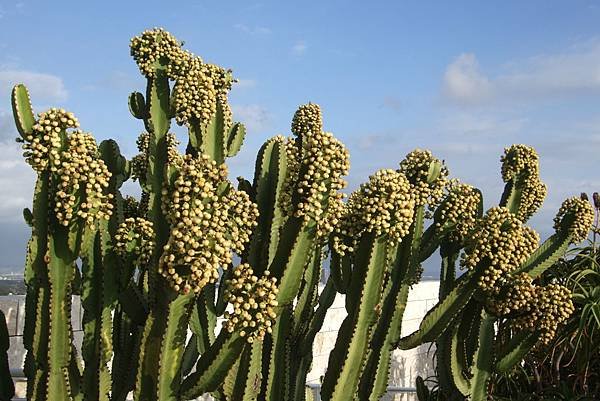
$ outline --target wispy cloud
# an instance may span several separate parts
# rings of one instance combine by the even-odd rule
[[[475,54],[465,53],[458,56],[446,69],[443,82],[443,95],[447,100],[465,105],[480,105],[502,100],[523,101],[551,96],[556,97],[595,93],[600,93],[600,39],[572,46],[568,51],[539,55],[525,59],[511,61],[502,66],[499,73],[495,75],[485,73],[481,67]]]
[[[244,24],[239,23],[234,25],[234,28],[246,34],[251,35],[268,35],[272,33],[271,29],[268,28],[263,26],[249,26],[245,24]]]
[[[307,43],[303,40],[299,40],[292,46],[291,51],[293,55],[300,56],[304,55],[307,51],[308,47]]]
[[[256,104],[250,104],[248,105],[232,105],[232,110],[235,120],[243,122],[249,132],[260,132],[266,130],[269,126],[272,118],[266,108]]]
[[[0,94],[5,98],[10,92],[15,84],[22,83],[26,85],[36,102],[61,102],[67,100],[68,94],[62,78],[50,74],[40,73],[22,70],[5,70],[0,72]]]

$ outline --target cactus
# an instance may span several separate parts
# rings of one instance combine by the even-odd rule
[[[499,207],[494,207],[478,218],[467,235],[460,238],[444,237],[441,242],[442,270],[440,285],[440,302],[427,313],[416,332],[400,340],[399,347],[407,349],[432,340],[437,343],[439,394],[449,399],[488,400],[488,379],[495,372],[507,372],[540,342],[547,343],[553,338],[557,327],[574,311],[569,289],[556,284],[542,286],[534,283],[534,279],[540,275],[563,255],[571,243],[577,243],[585,238],[593,221],[593,210],[590,204],[578,198],[565,200],[554,220],[556,233],[539,246],[537,233],[523,224],[541,205],[546,187],[539,181],[538,158],[534,150],[524,145],[514,145],[506,149],[502,160],[502,173],[506,186]],[[467,271],[456,279],[456,265],[461,249],[465,249],[459,264]]]
[[[548,341],[573,307],[566,289],[554,284],[543,287],[533,281],[569,247],[588,233],[590,205],[576,199],[566,201],[555,219],[556,234],[538,247],[537,234],[523,224],[540,205],[546,189],[539,176],[536,153],[524,145],[512,146],[503,157],[502,177],[507,183],[499,206],[483,213],[481,192],[449,178],[447,167],[427,150],[410,151],[397,170],[379,170],[344,202],[349,156],[344,144],[324,130],[320,106],[310,103],[300,106],[291,119],[292,137],[275,136],[264,143],[258,154],[252,182],[240,177],[236,188],[229,180],[226,160],[238,153],[246,137],[243,124],[234,121],[227,97],[234,81],[231,71],[203,61],[164,29],[152,29],[131,39],[130,53],[147,81],[145,94],[134,92],[128,97],[130,113],[145,126],[137,141],[139,154],[126,161],[115,141],[105,140],[98,146],[91,135],[78,130],[79,122],[72,113],[53,108],[34,116],[26,88],[17,84],[12,93],[13,112],[27,162],[38,173],[32,208],[23,212],[32,229],[25,266],[27,290],[24,338],[28,400],[125,400],[131,391],[138,401],[193,399],[209,392],[219,400],[306,400],[305,382],[312,363],[312,344],[337,293],[346,294],[346,314],[322,384],[323,400],[378,400],[386,390],[392,350],[435,341],[438,347],[440,384],[452,394],[482,399],[490,372],[509,370],[538,340]],[[401,324],[410,288],[421,279],[421,263],[439,249],[442,257],[440,301],[426,316],[417,332],[401,340]],[[80,293],[84,312],[81,356],[75,349],[71,324],[71,298]],[[140,183],[142,198],[123,197],[119,188],[130,178]],[[188,129],[184,155],[178,149],[179,139],[170,130],[172,120]],[[323,260],[331,260],[331,275],[319,294]],[[10,393],[9,381],[0,381],[0,397]],[[494,329],[499,321],[508,322],[498,334]],[[466,270],[457,278],[456,263]],[[220,316],[224,325],[215,327]]]

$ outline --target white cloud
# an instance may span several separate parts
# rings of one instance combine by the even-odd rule
[[[308,48],[307,43],[303,40],[299,40],[293,45],[291,50],[292,54],[297,55],[295,56],[300,56],[305,54]]]
[[[467,103],[478,102],[489,97],[492,92],[492,85],[487,77],[484,76],[480,70],[479,64],[474,54],[466,53],[461,55],[447,67],[444,77],[444,86],[443,91],[446,96],[454,100]]]
[[[232,105],[232,110],[235,120],[244,123],[248,131],[253,132],[263,131],[269,127],[271,118],[267,110],[262,106],[254,104],[248,105]]]
[[[20,147],[18,143],[4,141],[0,143],[0,154],[2,154],[2,158],[0,158],[0,188],[3,188],[0,192],[0,222],[22,222],[22,208],[31,206],[33,189],[35,182],[35,174],[31,168],[24,161]]]
[[[502,100],[519,101],[529,100],[534,98],[557,97],[589,93],[600,94],[600,40],[595,40],[571,47],[568,51],[551,54],[540,55],[521,60],[512,61],[500,67],[500,73],[493,75],[484,73],[480,67],[476,55],[469,53],[465,53],[458,56],[446,69],[443,82],[443,95],[448,99],[455,102],[465,104],[484,104],[489,102]]]
[[[269,28],[261,26],[253,26],[251,27],[247,25],[243,24],[236,24],[235,23],[234,28],[244,33],[251,35],[267,35],[272,33],[272,32]]]
[[[0,95],[7,96],[15,85],[19,83],[25,84],[28,88],[34,102],[62,102],[67,99],[68,93],[61,78],[50,74],[39,73],[21,70],[5,70],[0,72]]]

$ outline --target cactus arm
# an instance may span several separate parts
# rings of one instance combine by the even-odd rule
[[[310,261],[305,271],[301,288],[298,295],[296,303],[294,308],[293,319],[292,335],[296,338],[303,336],[310,322],[310,318],[313,312],[318,293],[318,283],[320,278],[321,268],[321,249],[316,246]]]
[[[342,256],[338,254],[335,250],[331,250],[331,254],[330,273],[336,290],[341,294],[345,294],[350,284],[351,274],[352,268],[351,263],[351,259],[350,255],[346,255]]]
[[[465,330],[462,323],[469,320],[465,318],[460,325],[455,325],[452,329],[450,335],[450,343],[449,345],[447,336],[443,336],[441,341],[437,342],[439,348],[437,348],[438,356],[438,364],[441,364],[449,368],[452,382],[454,386],[463,396],[467,396],[470,392],[470,383],[464,375],[464,372],[468,371],[468,367],[463,342],[470,333]],[[448,382],[448,391],[454,390]],[[445,357],[447,360],[443,361]]]
[[[182,358],[182,365],[181,369],[183,377],[187,376],[191,372],[197,361],[200,355],[198,348],[198,337],[194,334],[192,334],[189,339],[186,345]]]
[[[439,302],[427,313],[422,321],[418,330],[410,335],[401,339],[398,346],[402,349],[409,349],[414,348],[424,343],[433,341],[451,324],[461,311],[467,304],[477,289],[477,274],[466,273],[457,280],[457,284],[453,290],[449,292],[445,298]]]
[[[386,290],[384,294],[382,311],[372,338],[370,348],[371,350],[361,380],[359,391],[359,399],[377,401],[385,392],[388,383],[391,354],[401,335],[401,326],[410,288],[417,277],[420,264],[420,253],[424,219],[424,207],[420,206],[416,210],[415,216],[408,235],[401,242],[396,249],[395,258]]]
[[[305,354],[308,352],[312,352],[312,346],[315,337],[323,325],[327,311],[334,301],[336,296],[335,288],[332,279],[330,278],[323,289],[319,297],[318,306],[311,320],[306,334],[301,339],[299,348],[301,353]]]
[[[253,199],[259,208],[258,226],[251,239],[248,252],[248,261],[260,275],[267,268],[274,258],[279,241],[280,230],[285,218],[284,213],[278,205],[278,200],[281,196],[281,192],[287,172],[287,162],[285,150],[282,141],[277,137],[269,140],[263,144],[257,156],[254,180],[252,187],[254,195]]]
[[[262,397],[267,401],[275,401],[283,399],[285,387],[285,375],[287,359],[286,350],[286,341],[290,331],[291,321],[291,311],[289,307],[283,310],[274,325],[272,335],[266,337],[264,341],[263,352],[263,366],[263,374]]]
[[[161,345],[161,350],[159,374],[157,380],[157,399],[163,401],[176,401],[181,380],[181,362],[183,355],[189,317],[193,306],[194,296],[190,294],[180,295],[169,304],[169,308],[165,333]]]
[[[494,354],[493,350],[495,333],[494,328],[494,319],[483,310],[479,336],[478,348],[474,357],[474,363],[472,367],[472,371],[473,377],[471,381],[471,401],[488,401],[488,382],[491,374],[494,361]]]
[[[35,118],[31,106],[30,98],[27,89],[24,85],[20,84],[14,87],[13,89],[11,98],[14,118],[17,129],[22,138],[30,134],[35,123]]]
[[[517,364],[522,361],[524,356],[528,353],[539,340],[539,335],[535,333],[524,331],[518,333],[510,339],[508,343],[498,351],[497,361],[495,365],[495,370],[499,373],[507,373]]]
[[[47,392],[59,400],[72,400],[71,387],[67,373],[71,359],[72,343],[71,333],[71,283],[75,275],[73,264],[76,256],[68,247],[67,228],[57,227],[55,233],[49,237],[49,256],[48,271],[50,282],[50,335],[48,342],[49,374],[48,372]]]
[[[197,371],[184,379],[180,388],[180,399],[189,400],[198,397],[207,392],[215,391],[224,380],[229,370],[237,360],[244,347],[247,342],[237,332],[229,333],[225,330],[222,330],[211,347],[201,356],[196,366]]]
[[[291,217],[283,226],[277,252],[269,269],[272,273],[274,277],[278,277],[279,281],[279,291],[277,299],[280,306],[286,305],[292,302],[295,297],[300,287],[304,268],[310,257],[315,238],[315,229],[313,225],[308,223],[303,223],[302,218]]]
[[[324,400],[348,400],[353,398],[358,386],[362,366],[367,351],[370,333],[375,320],[374,311],[380,300],[384,274],[384,269],[388,245],[385,237],[375,238],[374,234],[368,233],[361,239],[356,252],[356,264],[363,267],[361,277],[357,276],[357,280],[353,280],[347,296],[356,297],[361,301],[356,304],[356,310],[350,310],[340,329],[340,334],[331,354],[321,393]]]
[[[244,140],[246,132],[245,126],[241,123],[235,123],[230,129],[227,136],[227,155],[225,156],[231,157],[235,156],[240,150]]]
[[[252,344],[245,347],[240,359],[233,390],[228,400],[233,401],[256,401],[261,387],[262,346],[261,342],[257,341]]]
[[[132,92],[129,96],[128,103],[130,112],[135,118],[140,119],[147,119],[147,110],[144,98],[142,94],[138,92]]]
[[[557,233],[548,238],[529,258],[517,271],[517,273],[524,272],[528,273],[533,278],[537,278],[546,270],[565,254],[571,242],[571,236],[565,232]]]
[[[4,313],[0,309],[0,401],[9,401],[14,395],[15,390],[13,381],[11,376],[8,361],[8,356],[7,354],[10,347],[9,334]]]
[[[216,111],[212,116],[207,126],[203,127],[200,122],[194,123],[190,129],[190,142],[196,150],[208,155],[219,164],[224,162],[226,154],[226,139],[224,131],[225,129],[225,125],[223,111],[223,107],[218,101],[217,104]]]
[[[49,312],[50,294],[48,288],[48,270],[44,257],[47,252],[48,225],[47,221],[48,211],[48,204],[49,172],[42,172],[38,177],[34,191],[33,208],[33,226],[32,235],[28,245],[28,252],[26,260],[24,278],[27,286],[26,301],[26,316],[23,337],[24,346],[27,351],[25,366],[25,375],[31,384],[28,388],[28,399],[37,400],[45,398],[43,391],[45,384],[40,386],[40,381],[45,381],[44,377],[47,373],[47,343],[49,323]]]

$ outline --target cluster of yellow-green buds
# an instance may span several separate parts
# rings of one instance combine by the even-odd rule
[[[566,229],[571,236],[571,242],[576,243],[580,242],[587,238],[591,227],[594,221],[594,209],[588,201],[576,197],[572,197],[563,202],[554,220],[554,228],[559,232]],[[563,222],[565,218],[569,218],[567,226],[565,228]]]
[[[525,314],[531,312],[532,300],[536,294],[536,287],[534,286],[532,277],[528,274],[524,272],[511,277],[509,281],[497,296],[488,299],[488,310],[495,315],[500,317],[508,315],[512,313]]]
[[[412,191],[416,206],[428,206],[427,217],[431,217],[433,212],[443,198],[445,188],[448,183],[448,169],[439,159],[435,158],[429,150],[415,149],[406,155],[405,159],[401,160],[399,171],[405,175],[412,187]],[[429,179],[431,166],[436,164],[441,165],[439,175],[433,179]]]
[[[261,277],[254,276],[252,268],[247,264],[242,264],[233,271],[233,277],[225,283],[226,287],[226,298],[232,306],[232,311],[225,311],[224,316],[225,320],[223,324],[224,329],[231,333],[236,331],[250,343],[262,340],[266,334],[272,332],[272,326],[277,315],[275,309],[278,304],[276,299],[278,294],[277,279],[270,276],[270,271],[265,271]]]
[[[447,195],[437,209],[434,215],[434,223],[438,231],[451,230],[449,234],[449,239],[455,242],[461,242],[467,237],[469,233],[475,226],[477,219],[477,214],[481,200],[481,193],[475,188],[470,185],[451,181],[447,187]]]
[[[139,180],[144,181],[146,178],[148,166],[148,156],[150,136],[149,132],[142,132],[138,137],[136,141],[137,148],[139,153],[132,158],[130,163],[131,165],[132,176],[133,180]]]
[[[520,316],[514,320],[513,325],[516,329],[523,329],[531,331],[538,331],[540,334],[540,341],[544,344],[549,344],[555,336],[558,326],[564,322],[571,316],[575,309],[572,300],[572,293],[568,288],[558,284],[547,284],[549,285],[535,287],[535,292],[533,297],[529,299],[529,305],[531,312]]]
[[[113,195],[109,193],[105,194],[111,175],[105,163],[99,156],[98,148],[95,140],[91,134],[78,131],[69,133],[64,147],[60,152],[60,159],[53,158],[53,162],[59,159],[61,163],[56,163],[56,172],[57,181],[54,208],[57,219],[61,225],[68,226],[74,217],[81,218],[86,224],[91,225],[99,218],[108,219],[112,213],[113,206],[111,202]]]
[[[516,211],[517,217],[523,221],[525,221],[530,217],[541,207],[547,192],[547,188],[545,184],[541,182],[539,175],[539,158],[537,153],[533,147],[521,144],[516,144],[504,149],[504,154],[501,158],[502,165],[501,170],[503,181],[507,182],[515,178],[520,181],[521,193],[518,212]]]
[[[54,173],[60,165],[60,153],[62,148],[61,133],[70,128],[79,128],[79,122],[72,112],[68,112],[63,109],[53,108],[39,114],[35,124],[32,128],[32,132],[27,134],[23,140],[24,144],[22,146],[27,163],[31,165],[33,169],[39,172],[44,171],[52,164],[51,168]]]
[[[219,267],[226,268],[232,261],[232,251],[240,254],[248,240],[253,228],[257,225],[258,209],[245,192],[235,190],[227,179],[228,172],[225,165],[219,165],[207,155],[203,154],[197,157],[187,155],[182,158],[178,174],[170,189],[163,188],[163,209],[171,228],[170,236],[160,260],[159,271],[176,291],[187,293],[191,291],[198,293],[206,284],[215,282],[219,277]]]
[[[461,259],[461,266],[471,269],[485,269],[479,281],[479,287],[489,294],[497,294],[509,278],[510,273],[514,271],[524,263],[538,246],[539,236],[532,228],[526,226],[512,213],[505,207],[493,207],[478,221],[465,242],[465,251]]]
[[[398,243],[408,233],[413,220],[415,201],[411,194],[412,187],[405,176],[400,172],[390,169],[382,169],[369,177],[369,181],[361,185],[359,189],[351,194],[347,203],[345,212],[334,234],[334,246],[337,252],[342,255],[348,252],[352,252],[356,242],[364,232],[372,232],[378,236],[387,235],[391,243]]]
[[[307,221],[315,221],[317,225],[317,236],[326,237],[332,232],[343,212],[343,194],[338,191],[342,189],[348,184],[342,177],[348,174],[349,168],[349,153],[343,144],[330,133],[323,131],[321,112],[319,105],[310,103],[299,107],[292,121],[292,131],[296,137],[287,141],[286,148],[288,163],[288,175],[286,179],[286,188],[283,192],[281,201],[284,209],[291,215],[302,217]]]
[[[119,226],[115,235],[115,250],[118,255],[125,259],[130,258],[142,265],[147,264],[150,260],[154,247],[154,232],[152,222],[140,217],[128,217]]]
[[[177,124],[190,126],[195,123],[199,123],[203,126],[207,125],[216,111],[218,101],[223,111],[225,130],[229,129],[232,123],[231,111],[227,101],[227,95],[233,83],[231,72],[218,66],[206,63],[199,57],[188,51],[181,49],[182,45],[173,35],[161,28],[156,28],[152,30],[146,30],[139,36],[133,38],[130,45],[131,53],[141,72],[147,77],[151,78],[156,74],[155,70],[159,63],[166,65],[166,73],[169,79],[174,80],[173,102]]]

